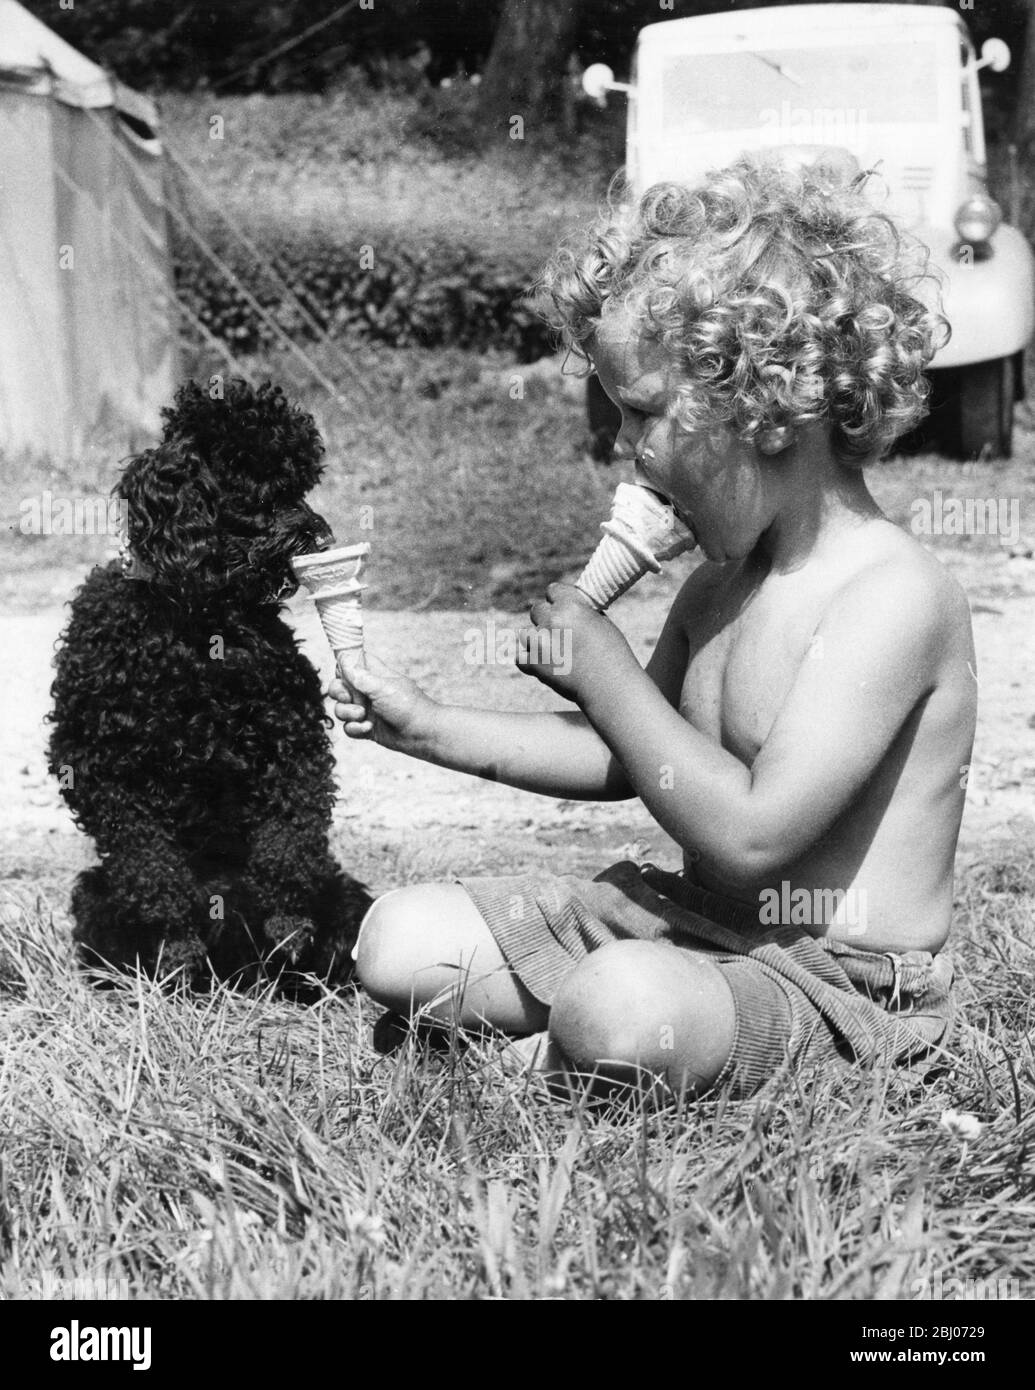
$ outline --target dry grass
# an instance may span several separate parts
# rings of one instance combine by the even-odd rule
[[[370,1047],[371,1004],[351,993],[303,1010],[261,995],[178,998],[143,982],[108,990],[92,989],[72,966],[66,942],[45,901],[8,893],[0,939],[0,1032],[4,1070],[0,1090],[0,1291],[14,1297],[64,1290],[76,1279],[138,1298],[647,1298],[857,1299],[922,1297],[925,1279],[991,1281],[992,1296],[1030,1298],[1035,1290],[1035,1082],[1030,981],[1035,942],[1033,873],[1021,860],[966,870],[956,914],[965,1017],[954,1072],[922,1090],[882,1073],[778,1079],[754,1102],[729,1106],[721,1098],[685,1110],[585,1112],[505,1074],[492,1042],[428,1052],[411,1041],[387,1057]],[[938,1123],[947,1108],[973,1112],[984,1126],[968,1145]]]

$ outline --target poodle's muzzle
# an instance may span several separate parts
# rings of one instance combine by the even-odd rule
[[[332,548],[335,544],[334,533],[324,518],[303,502],[298,505],[297,542],[291,549],[291,556],[319,552]]]

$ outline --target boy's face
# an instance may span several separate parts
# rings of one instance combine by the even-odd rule
[[[723,428],[708,436],[686,431],[674,417],[677,387],[688,380],[657,339],[641,331],[632,315],[622,307],[606,312],[588,347],[601,384],[622,413],[622,425],[615,448],[616,457],[636,459],[636,479],[666,496],[679,516],[690,525],[705,556],[714,561],[742,558],[750,553],[773,518],[773,508],[767,497],[764,468],[755,449]]]

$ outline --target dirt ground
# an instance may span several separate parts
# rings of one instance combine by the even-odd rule
[[[336,813],[335,846],[343,864],[379,890],[399,881],[442,877],[458,872],[490,874],[538,864],[559,871],[594,871],[636,846],[662,864],[677,862],[676,847],[637,803],[605,804],[558,802],[419,763],[364,743],[350,743],[335,729],[342,794]],[[6,657],[0,704],[0,879],[14,879],[47,897],[59,922],[65,918],[71,875],[94,859],[91,844],[74,827],[44,764],[53,647],[64,621],[64,603],[82,576],[82,570],[42,569],[0,589],[0,642]],[[1004,840],[1035,846],[1035,559],[962,549],[939,552],[972,597],[980,689],[979,725],[960,849],[960,863],[993,858]],[[438,698],[451,702],[520,709],[562,708],[562,701],[506,664],[477,665],[465,660],[472,630],[483,632],[488,622],[513,628],[521,619],[506,613],[373,611],[367,616],[368,646],[372,662],[412,676]],[[617,605],[612,614],[645,660],[681,576],[675,572],[645,582]],[[327,675],[331,662],[309,602],[296,598],[291,614],[308,653]]]

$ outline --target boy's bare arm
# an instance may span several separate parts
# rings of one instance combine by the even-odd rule
[[[600,735],[581,712],[533,713],[497,711],[456,706],[439,706],[419,746],[405,749],[426,761],[525,790],[560,798],[588,800],[622,800],[637,795],[625,772]]]
[[[562,798],[593,800],[632,799],[638,793],[618,760],[582,711],[541,714],[509,713],[459,707],[442,707],[426,752],[419,754],[427,760],[523,789]],[[687,649],[682,612],[687,602],[693,602],[701,571],[689,579],[669,614],[644,675],[667,705],[677,709],[687,662]]]
[[[634,797],[635,791],[605,742],[580,711],[548,713],[504,712],[443,705],[431,698],[408,677],[381,675],[365,668],[347,668],[344,681],[333,681],[329,691],[349,739],[366,739],[424,761],[546,795],[584,800],[614,800]]]
[[[627,771],[636,790],[660,824],[684,847],[697,849],[709,865],[729,883],[757,881],[815,845],[856,798],[885,755],[911,711],[933,687],[953,626],[965,619],[950,591],[923,573],[885,565],[857,578],[832,605],[816,632],[822,639],[822,659],[806,659],[763,747],[750,768],[710,738],[689,725],[639,669],[632,652],[618,671],[613,650],[608,655],[613,681],[588,681],[579,694],[580,704]]]
[[[351,738],[373,738],[382,745],[435,764],[549,796],[579,800],[629,800],[637,794],[624,769],[581,710],[535,714],[438,705],[406,678],[386,678],[358,668],[351,674],[355,687],[370,699],[371,710],[353,703],[346,688],[332,685],[331,694],[337,700],[336,711]],[[645,673],[637,664],[638,675],[653,683],[666,703],[677,707],[687,662],[687,647],[679,608],[694,591],[696,575],[690,579],[670,613]]]

